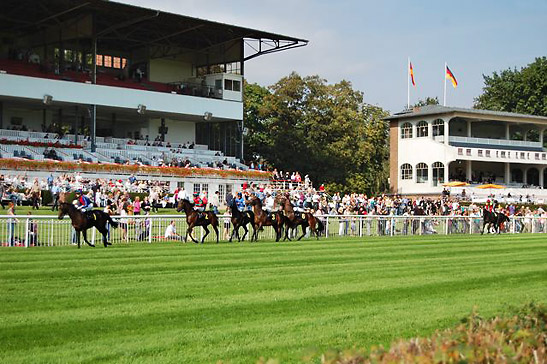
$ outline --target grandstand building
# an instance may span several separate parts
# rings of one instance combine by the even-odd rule
[[[547,186],[547,139],[545,135],[547,128],[547,117],[473,109],[469,109],[431,105],[395,114],[387,118],[390,124],[390,185],[393,193],[408,195],[440,194],[443,189],[442,185],[450,181],[458,181],[470,183],[469,188],[484,183],[495,183],[512,189],[518,193],[525,194],[546,195],[542,190]]]
[[[199,167],[215,167],[220,163],[232,168],[246,168],[242,163],[245,129],[243,118],[243,89],[245,62],[259,56],[307,45],[307,40],[103,0],[7,0],[2,2],[2,21],[0,25],[0,140],[40,142],[46,143],[56,137],[64,145],[74,144],[85,147],[77,151],[55,147],[57,158],[65,161],[82,160],[95,163],[137,163],[154,166],[161,160],[183,159]],[[0,143],[0,152],[3,158],[25,158],[39,160],[46,158],[44,147]]]

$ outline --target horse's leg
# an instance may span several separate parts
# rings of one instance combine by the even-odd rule
[[[204,225],[203,228],[205,230],[205,234],[202,238],[201,242],[203,245],[203,243],[205,239],[209,233],[209,228],[208,230],[207,225]]]
[[[187,228],[186,239],[187,239],[188,235],[194,243],[200,243],[197,240],[196,241],[192,235],[192,233],[194,225],[189,225],[188,230]]]
[[[487,220],[483,219],[483,224],[481,232],[481,236],[482,235],[484,234],[484,230],[486,225],[486,221]]]
[[[219,241],[219,235],[218,226],[216,224],[212,224],[213,230],[215,231],[216,237],[216,242],[218,245]]]
[[[237,225],[233,225],[234,227],[230,236],[229,241],[230,242],[232,242],[234,235],[235,233],[236,235]]]
[[[105,226],[104,228],[99,229],[98,227],[97,230],[101,233],[103,237],[103,241],[104,247],[108,247],[107,246],[112,244],[110,242],[109,244],[107,237],[108,231]]]
[[[302,235],[296,240],[300,241],[306,234],[306,228],[303,224],[302,227]],[[297,230],[296,231],[297,233]]]
[[[292,241],[289,235],[291,229],[289,224],[291,223],[287,222],[285,225],[285,235],[283,241],[286,241],[288,239],[290,241]]]
[[[240,238],[242,239],[237,241],[245,241],[245,238],[248,233],[248,231],[247,224],[243,224],[242,226],[245,232],[242,238]]]
[[[89,242],[87,238],[87,229],[84,229],[82,232],[84,239],[84,240],[88,246],[94,247],[96,246],[90,243]]]
[[[81,246],[80,241],[80,231],[76,230],[75,229],[76,233],[76,239],[78,247],[79,250]]]

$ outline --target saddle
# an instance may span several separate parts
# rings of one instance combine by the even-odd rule
[[[91,221],[96,221],[97,219],[97,217],[93,210],[89,211],[87,211],[84,213],[87,219]]]
[[[208,218],[208,214],[205,212],[198,212],[197,219],[200,220],[207,220]]]

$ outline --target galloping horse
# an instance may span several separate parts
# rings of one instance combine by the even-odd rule
[[[285,213],[285,220],[284,220],[286,228],[285,236],[284,240],[287,239],[291,240],[288,235],[289,229],[295,229],[299,226],[302,226],[303,234],[296,240],[301,240],[305,236],[306,232],[306,228],[309,227],[312,234],[315,234],[317,239],[319,239],[319,235],[324,229],[324,225],[321,220],[317,219],[312,213],[308,212],[300,214],[295,214],[293,207],[287,195],[278,195],[275,200],[276,204],[279,204],[283,206],[283,210]]]
[[[99,210],[92,210],[85,213],[77,209],[73,204],[63,202],[60,204],[58,218],[62,220],[65,215],[67,215],[71,218],[72,224],[76,232],[78,248],[80,248],[80,232],[83,233],[84,240],[90,247],[96,247],[87,240],[87,229],[95,226],[99,232],[103,235],[103,243],[105,247],[112,244],[107,241],[107,237],[108,231],[105,224],[109,223],[114,228],[118,228],[118,223],[112,220],[109,214]]]
[[[242,240],[244,241],[246,236],[248,232],[247,224],[250,223],[253,228],[255,224],[255,214],[251,211],[246,211],[240,212],[236,205],[235,201],[232,201],[230,206],[231,212],[231,221],[234,227],[231,235],[229,241],[231,242],[235,234],[238,240],[238,242]],[[240,240],[239,231],[240,226],[241,228],[242,226],[245,232],[242,238]]]
[[[192,231],[195,226],[202,226],[206,232],[201,240],[202,244],[209,233],[208,225],[212,226],[216,234],[216,242],[219,243],[218,223],[218,219],[215,213],[211,211],[203,212],[198,212],[193,209],[194,204],[186,199],[180,199],[177,206],[177,212],[184,210],[186,215],[186,219],[188,226],[184,240],[187,241],[189,235],[194,243],[199,243],[192,235]]]
[[[260,199],[256,196],[252,196],[249,203],[253,208],[255,219],[255,223],[253,226],[254,231],[250,241],[258,241],[258,231],[264,226],[272,226],[276,233],[276,243],[280,240],[282,232],[282,227],[283,223],[282,218],[283,216],[281,212],[272,213],[274,214],[270,218],[267,213],[263,211],[262,207],[262,203]]]
[[[500,233],[500,227],[504,222],[509,221],[509,217],[502,213],[491,212],[484,208],[483,211],[483,226],[481,232],[481,236],[484,232],[484,229],[488,224],[487,233],[493,226],[498,235]]]

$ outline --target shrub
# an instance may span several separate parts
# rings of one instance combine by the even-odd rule
[[[438,331],[429,338],[415,338],[408,340],[401,340],[392,344],[391,348],[387,350],[382,347],[373,349],[369,351],[360,350],[344,351],[332,351],[310,359],[315,362],[334,364],[398,363],[547,363],[547,311],[545,306],[531,303],[518,311],[516,315],[508,318],[502,318],[498,317],[487,320],[481,318],[475,312],[455,328],[442,331]]]

